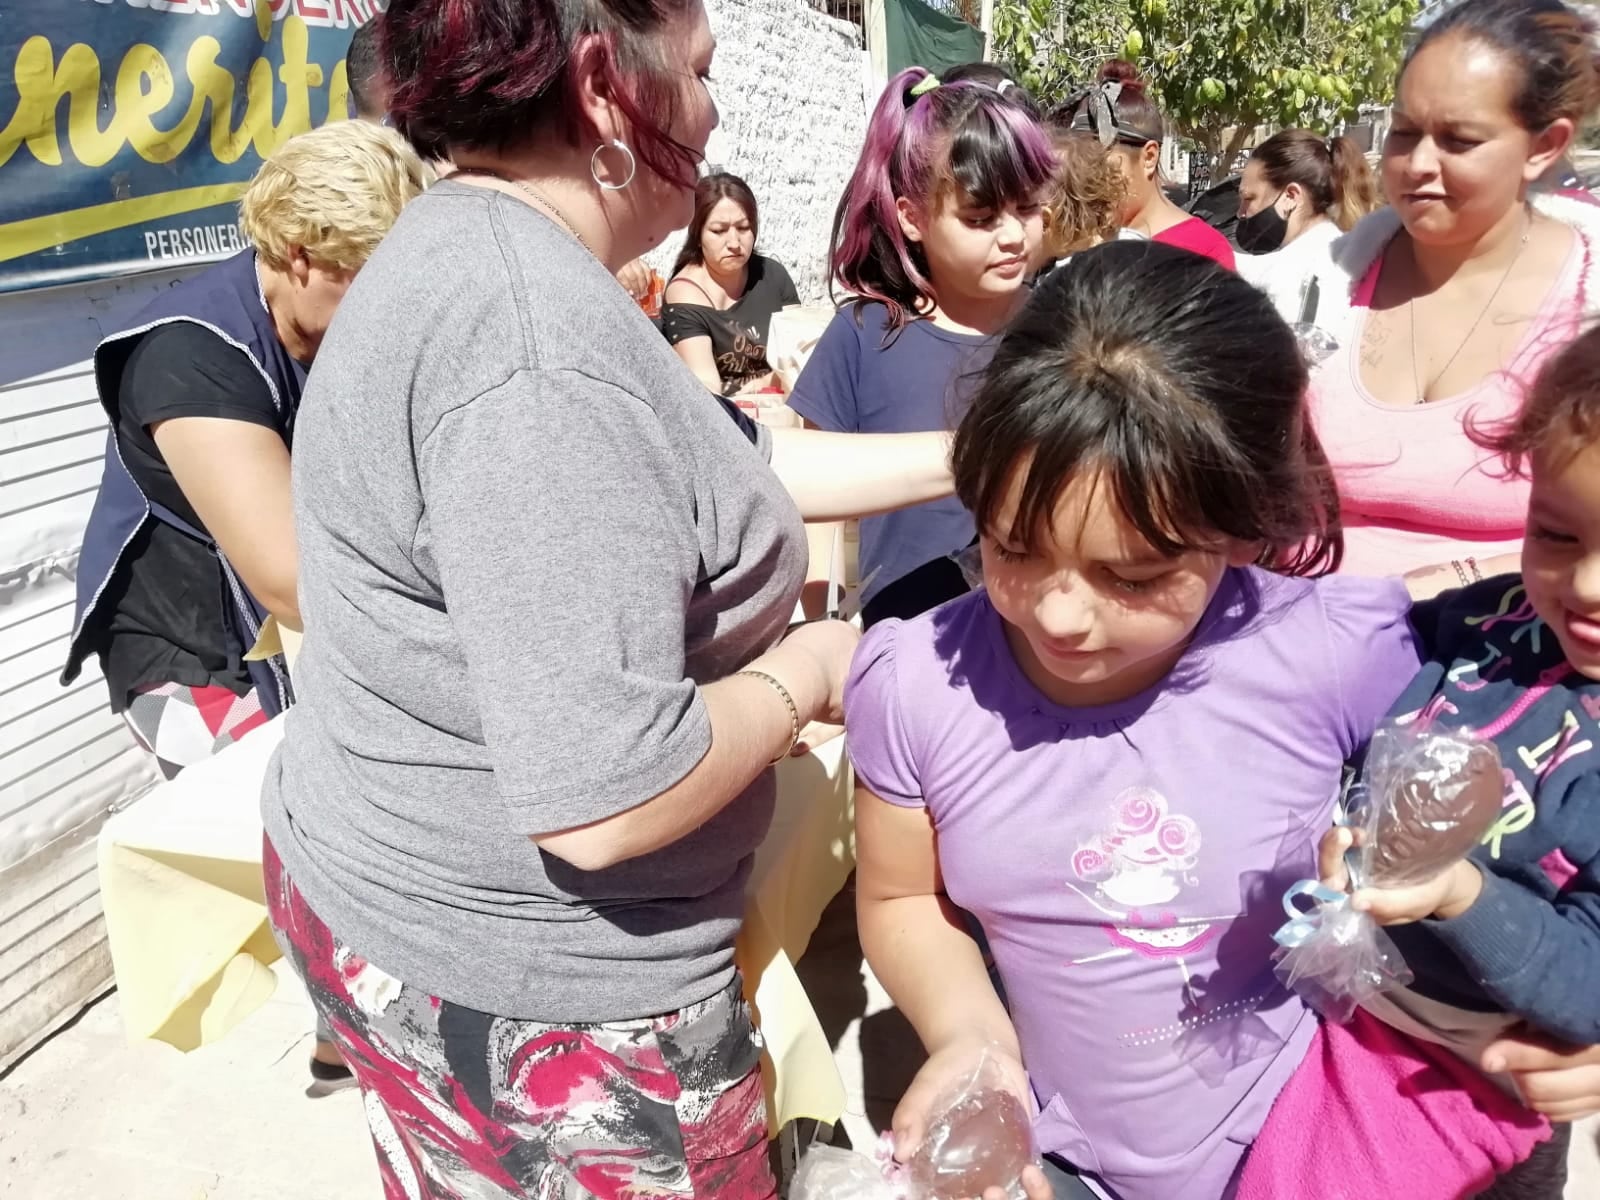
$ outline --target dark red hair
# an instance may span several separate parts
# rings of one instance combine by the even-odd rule
[[[555,132],[577,146],[599,138],[580,113],[576,93],[578,68],[584,56],[573,54],[579,40],[592,34],[596,66],[632,131],[631,146],[641,163],[664,177],[692,184],[699,157],[669,135],[679,108],[684,64],[670,62],[664,28],[695,7],[695,0],[404,0],[391,0],[383,17],[385,66],[395,89],[388,108],[393,122],[416,143],[449,147],[504,150]]]
[[[1538,373],[1515,420],[1491,427],[1468,426],[1469,435],[1475,443],[1500,455],[1509,476],[1529,478],[1535,457],[1560,470],[1586,448],[1600,441],[1600,327],[1591,327],[1549,360]]]

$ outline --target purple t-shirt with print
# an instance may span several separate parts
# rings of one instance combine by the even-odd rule
[[[1278,1091],[1300,1062],[1314,1031],[1314,1017],[1273,978],[1270,960],[1286,887],[1315,873],[1315,843],[1327,827],[1345,761],[1364,743],[1418,667],[1405,588],[1397,581],[1338,577],[1307,582],[1240,568],[1228,571],[1184,658],[1161,684],[1117,704],[1075,710],[1051,703],[1025,678],[1006,642],[1001,619],[981,589],[910,622],[886,621],[868,632],[845,691],[849,747],[861,784],[892,804],[930,809],[948,896],[979,919],[993,950],[1040,1107],[1036,1128],[1042,1150],[1065,1157],[1122,1200],[1211,1200],[1223,1196]]]

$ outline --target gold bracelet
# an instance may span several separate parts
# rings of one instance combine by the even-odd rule
[[[777,691],[789,710],[792,726],[792,735],[788,747],[768,765],[773,765],[790,756],[799,742],[802,728],[798,708],[788,689],[775,677],[765,672],[751,669],[744,669],[735,674],[756,678],[764,681]]]

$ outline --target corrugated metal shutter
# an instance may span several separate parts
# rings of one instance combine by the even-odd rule
[[[107,814],[150,788],[158,777],[121,722],[109,712],[103,683],[93,663],[70,689],[57,683],[71,624],[77,551],[100,476],[106,426],[96,397],[88,358],[98,340],[187,273],[166,271],[118,281],[0,296],[0,1066],[13,1059],[109,984],[111,978],[95,876],[94,837]]]

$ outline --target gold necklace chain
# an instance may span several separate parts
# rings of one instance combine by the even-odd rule
[[[481,167],[460,167],[453,174],[458,175],[469,174],[489,177],[511,185],[520,190],[563,226],[580,245],[591,254],[595,253],[583,236],[560,209],[537,189],[525,181],[509,177],[492,169]]]
[[[1533,217],[1530,211],[1527,217],[1525,227],[1517,249],[1480,312],[1442,368],[1434,376],[1434,383],[1441,381],[1487,315],[1521,257],[1530,239],[1533,225]],[[1429,403],[1420,377],[1416,335],[1415,295],[1408,302],[1410,333],[1411,365],[1417,405]],[[1413,242],[1412,249],[1413,269],[1415,269],[1415,251]]]

